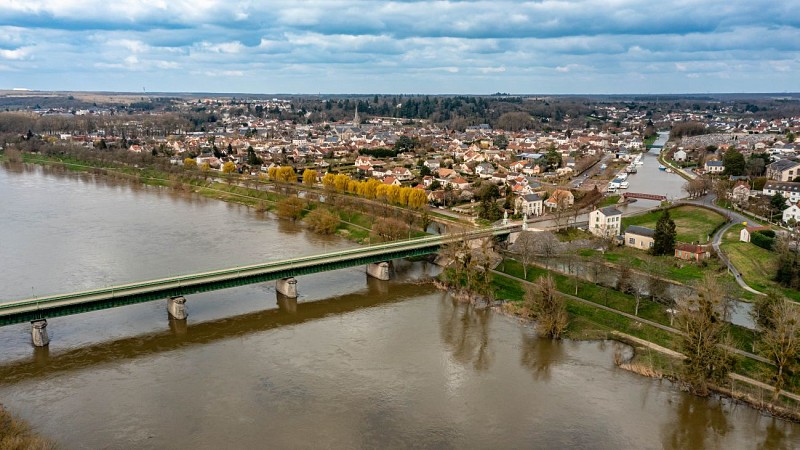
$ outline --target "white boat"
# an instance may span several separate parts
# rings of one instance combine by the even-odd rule
[[[620,183],[619,188],[622,189],[627,189],[629,187],[629,183],[626,181],[624,181]]]
[[[673,170],[670,168],[666,168],[665,172],[669,173],[673,173]]]
[[[640,165],[640,166],[644,164],[644,162],[640,160],[639,160],[635,162],[636,165]]]
[[[621,180],[623,181],[627,179],[628,175],[627,173],[623,172],[619,174],[618,173],[617,179]]]

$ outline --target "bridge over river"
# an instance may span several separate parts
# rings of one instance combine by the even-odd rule
[[[334,252],[192,274],[125,284],[71,293],[38,297],[0,303],[0,326],[29,322],[33,325],[32,333],[34,345],[47,345],[46,319],[168,298],[168,310],[175,319],[185,319],[184,295],[276,280],[276,287],[279,292],[290,297],[297,297],[294,277],[366,264],[368,274],[381,279],[388,279],[388,260],[436,253],[441,245],[455,241],[507,235],[520,229],[518,225],[504,225],[491,228],[456,234],[429,236],[415,239],[378,244]]]

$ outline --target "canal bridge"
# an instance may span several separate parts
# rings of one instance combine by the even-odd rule
[[[442,245],[462,240],[469,240],[507,235],[520,229],[520,225],[502,225],[491,228],[447,235],[439,235],[372,245],[344,250],[277,261],[118,285],[70,293],[31,298],[0,303],[0,326],[31,322],[34,345],[40,346],[47,345],[46,319],[168,298],[167,310],[174,319],[186,319],[186,312],[184,308],[185,295],[263,282],[276,281],[276,290],[289,297],[297,297],[296,282],[294,277],[366,264],[368,275],[385,280],[389,279],[388,260],[436,253]]]

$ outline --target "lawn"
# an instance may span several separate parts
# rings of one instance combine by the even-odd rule
[[[602,208],[608,206],[612,206],[618,204],[620,197],[620,195],[610,195],[605,197],[604,197],[600,203],[598,204],[598,208]]]
[[[777,255],[774,253],[750,243],[739,241],[739,234],[744,225],[734,225],[723,237],[721,248],[733,264],[742,275],[744,281],[753,288],[763,292],[770,289],[776,289],[787,297],[796,301],[800,301],[800,292],[794,290],[781,287],[772,280],[777,270]]]
[[[702,208],[693,206],[680,206],[669,210],[671,218],[675,222],[678,241],[687,243],[694,242],[706,243],[715,230],[726,222],[726,218],[716,212]],[[623,230],[630,225],[636,225],[655,229],[656,224],[662,213],[661,211],[657,211],[637,216],[627,217],[622,220]]]

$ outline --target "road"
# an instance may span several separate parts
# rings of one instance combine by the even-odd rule
[[[765,295],[765,294],[749,286],[743,279],[741,274],[731,262],[720,246],[722,238],[729,229],[736,224],[749,221],[748,218],[736,212],[720,207],[715,204],[715,194],[708,194],[697,199],[683,201],[682,203],[695,204],[700,205],[717,211],[728,219],[728,223],[717,231],[712,238],[712,246],[721,259],[726,265],[740,287],[752,293],[759,295]]]

